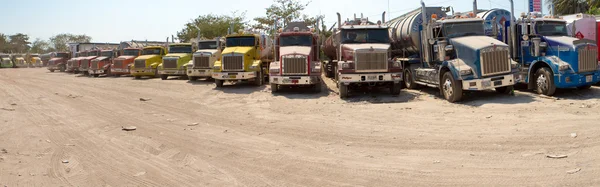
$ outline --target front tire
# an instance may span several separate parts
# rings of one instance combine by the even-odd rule
[[[401,90],[401,85],[402,87],[401,83],[392,83],[392,85],[390,87],[390,91],[392,95],[396,96],[400,94]]]
[[[313,92],[318,93],[320,93],[322,90],[322,84],[320,83],[316,83],[318,84],[313,85]]]
[[[60,66],[60,72],[65,72],[65,66]]]
[[[495,91],[502,94],[512,94],[514,90],[514,87],[512,86],[507,86],[505,87],[499,87],[495,88]]]
[[[445,99],[451,103],[453,103],[461,100],[462,96],[462,85],[458,84],[458,81],[456,81],[450,72],[445,72],[440,83],[440,88]]]
[[[198,77],[190,76],[188,76],[188,80],[190,81],[194,81],[198,80]]]
[[[348,97],[349,95],[348,85],[346,85],[340,82],[341,83],[338,83],[339,90],[340,94],[339,92],[340,98],[342,98],[343,99]]]
[[[134,79],[141,79],[141,76],[134,76]]]
[[[538,94],[542,94],[548,96],[553,96],[556,90],[556,86],[554,83],[553,75],[552,71],[548,68],[547,67],[543,67],[543,68],[538,69],[535,75],[535,89]]]
[[[222,80],[215,79],[216,88],[217,87],[223,87],[224,83],[224,81]]]
[[[160,75],[161,80],[167,80],[168,76],[169,75]]]
[[[50,70],[50,72],[55,72],[55,70]]]
[[[412,76],[412,71],[408,69],[407,68],[404,72],[404,83],[406,88],[411,89],[416,89],[417,87],[417,86],[414,81],[413,74]]]
[[[576,88],[580,90],[585,90],[590,89],[592,85],[587,85],[578,87]]]
[[[258,73],[257,77],[255,79],[254,84],[257,86],[261,86],[263,83],[263,78],[264,80],[263,74],[261,69]]]
[[[93,74],[93,77],[99,77],[99,74]]]
[[[271,89],[271,93],[275,93],[279,91],[278,85],[277,84],[271,83],[270,85]]]

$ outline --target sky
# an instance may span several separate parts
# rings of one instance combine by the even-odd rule
[[[45,40],[54,35],[63,33],[84,34],[92,37],[92,42],[111,43],[133,40],[165,41],[167,37],[174,35],[183,28],[184,24],[197,17],[204,14],[231,15],[235,12],[245,12],[246,21],[265,15],[266,8],[273,4],[273,0],[170,0],[166,1],[152,0],[6,0],[0,0],[3,5],[0,9],[0,32],[9,35],[20,33],[28,34],[32,42],[36,37]],[[415,0],[298,0],[305,3],[310,2],[308,6],[302,13],[314,16],[321,14],[325,15],[325,25],[330,26],[337,21],[336,12],[341,14],[343,20],[352,17],[354,13],[370,17],[370,20],[380,20],[382,11],[388,11],[388,19],[399,16],[420,6],[420,2]],[[456,12],[463,12],[472,10],[472,0],[423,0],[427,6],[453,6]],[[478,0],[478,9],[502,8],[509,10],[510,6],[509,0]],[[516,16],[527,11],[526,0],[514,0]]]

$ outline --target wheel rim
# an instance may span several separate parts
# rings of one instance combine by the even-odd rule
[[[405,73],[405,79],[404,81],[406,85],[406,87],[410,87],[411,85],[412,78],[410,73],[411,72],[407,71]]]
[[[537,82],[537,87],[542,91],[544,91],[548,89],[548,81],[547,77],[543,74],[540,74],[537,79],[536,84]]]
[[[452,83],[450,79],[446,79],[443,85],[443,91],[448,98],[450,98],[453,94]]]

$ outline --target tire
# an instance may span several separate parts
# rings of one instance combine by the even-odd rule
[[[64,66],[60,66],[60,72],[65,72],[65,67]]]
[[[258,73],[258,74],[254,81],[254,85],[257,86],[261,86],[263,83],[263,78],[264,80],[263,74],[261,69]]]
[[[141,76],[134,76],[134,79],[141,79]]]
[[[93,77],[99,77],[99,74],[93,74]]]
[[[50,70],[50,72],[55,72],[55,70]]]
[[[161,80],[167,80],[168,76],[169,75],[160,75]]]
[[[552,71],[548,68],[544,67],[539,69],[536,72],[534,81],[535,85],[535,90],[538,94],[542,94],[548,96],[553,96],[556,90],[556,86],[554,83],[553,75]]]
[[[514,87],[512,86],[507,86],[505,87],[499,87],[495,88],[495,91],[502,94],[508,94],[512,95],[513,91],[514,91]]]
[[[271,89],[271,93],[275,93],[279,91],[278,85],[277,84],[271,83],[270,85]]]
[[[106,76],[112,76],[112,73],[109,67],[106,71]]]
[[[322,90],[322,84],[320,83],[316,83],[318,84],[313,85],[312,90],[313,88],[313,92],[318,93],[320,93]]]
[[[414,78],[412,73],[413,72],[408,69],[404,70],[404,83],[406,88],[411,89],[416,89],[417,87],[417,86],[414,81]]]
[[[576,88],[580,90],[585,90],[590,89],[592,85],[586,85],[584,86],[580,86]]]
[[[198,80],[198,77],[190,76],[188,76],[188,80],[190,81],[194,81]]]
[[[115,74],[112,76],[116,77],[120,77],[122,75],[120,74]]]
[[[455,80],[451,73],[452,72],[445,72],[440,83],[440,88],[443,95],[445,99],[451,103],[453,103],[461,100],[462,96],[462,85],[458,84],[458,81]]]
[[[224,83],[224,81],[222,80],[215,79],[216,88],[217,87],[223,87]]]
[[[324,73],[325,71],[325,75],[327,78],[331,78],[335,75],[333,73],[334,69],[333,71],[333,66],[329,64],[332,62],[328,62],[326,65],[325,63],[323,69],[325,70]],[[327,66],[331,66],[331,68],[327,68]],[[331,69],[331,71],[327,70],[330,69]]]
[[[154,76],[155,78],[159,78],[160,76],[158,73],[158,68],[155,68],[154,71]]]
[[[390,87],[390,91],[392,95],[396,96],[400,94],[402,86],[401,83],[392,83],[392,85]]]
[[[339,94],[340,98],[342,98],[343,99],[348,97],[349,95],[348,85],[342,84],[343,83],[338,83],[339,90]]]

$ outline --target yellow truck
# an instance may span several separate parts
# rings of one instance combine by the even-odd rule
[[[144,47],[142,51],[142,55],[134,59],[134,62],[130,69],[130,73],[135,79],[139,79],[143,76],[155,77],[159,75],[158,72],[158,66],[162,64],[163,56],[165,56],[168,52],[166,48],[161,46],[147,46],[149,47]]]
[[[272,43],[270,38],[265,35],[246,33],[242,31],[237,33],[226,35],[226,48],[223,50],[221,55],[214,64],[213,69],[212,78],[215,79],[215,83],[217,87],[222,87],[225,82],[238,82],[247,81],[259,86],[263,84],[268,76],[269,63],[273,60]]]
[[[39,68],[43,66],[43,64],[42,59],[41,59],[39,54],[29,54],[27,59],[29,67],[37,67]]]
[[[169,45],[169,53],[163,57],[162,63],[158,67],[158,71],[162,80],[166,80],[170,76],[186,76],[186,65],[192,58],[193,51],[193,47],[191,43],[175,43]]]
[[[198,50],[193,54],[193,59],[189,61],[186,65],[188,79],[191,81],[195,81],[199,78],[212,78],[212,68],[215,62],[220,55],[225,43],[224,38],[217,38],[214,40],[203,40],[199,41],[197,46]]]

